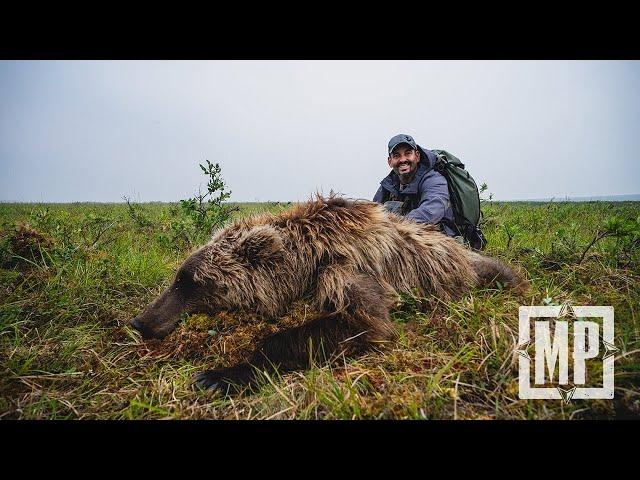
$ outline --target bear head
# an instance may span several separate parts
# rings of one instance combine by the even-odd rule
[[[188,257],[179,268],[171,285],[142,312],[131,321],[131,326],[140,332],[144,338],[163,338],[174,330],[184,315],[197,313],[212,314],[224,310],[261,310],[255,301],[266,288],[265,281],[273,279],[273,275],[265,275],[265,272],[272,271],[274,263],[282,261],[284,254],[283,241],[280,232],[272,226],[264,225],[249,227],[238,224],[227,228],[215,235],[211,241]]]

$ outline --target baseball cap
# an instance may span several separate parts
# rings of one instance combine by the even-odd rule
[[[410,135],[404,134],[399,134],[393,137],[392,137],[388,144],[388,153],[390,154],[396,146],[400,144],[405,143],[409,144],[415,150],[417,147],[415,140]]]

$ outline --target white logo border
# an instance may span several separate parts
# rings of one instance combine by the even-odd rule
[[[567,391],[554,387],[531,387],[531,360],[526,350],[520,350],[530,344],[530,318],[559,318],[563,309],[563,305],[557,306],[519,306],[519,339],[516,351],[519,355],[519,399],[563,399],[567,402],[572,399],[614,399],[614,355],[605,355],[603,359],[603,386],[595,388],[577,387]],[[615,351],[614,342],[614,308],[610,306],[569,306],[572,310],[575,317],[595,317],[603,319],[603,333],[602,338],[608,351]]]

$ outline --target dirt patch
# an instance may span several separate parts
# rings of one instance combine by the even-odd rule
[[[12,255],[8,255],[3,259],[2,268],[12,268],[16,267],[29,268],[33,265],[29,262],[44,262],[44,254],[53,248],[54,242],[52,238],[39,232],[35,229],[25,222],[18,222],[13,231],[3,234],[8,237],[8,241]]]

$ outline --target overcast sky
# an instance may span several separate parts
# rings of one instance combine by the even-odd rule
[[[496,200],[640,193],[640,62],[617,61],[0,61],[0,201],[121,201],[123,194],[140,201],[175,201],[192,195],[206,180],[198,166],[207,159],[219,163],[234,201],[301,201],[317,190],[326,193],[333,190],[354,198],[372,198],[382,178],[388,173],[386,145],[390,137],[398,133],[410,133],[422,147],[446,149],[461,158],[478,183],[486,182]]]

